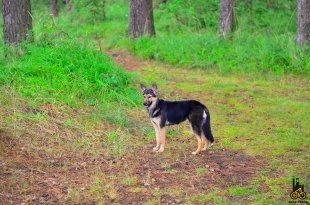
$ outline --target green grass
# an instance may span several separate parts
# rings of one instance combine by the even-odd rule
[[[78,11],[73,10],[70,14],[65,14],[62,7],[59,19],[40,18],[48,13],[48,6],[44,3],[33,0],[35,42],[27,42],[15,48],[6,48],[0,43],[0,135],[4,129],[7,136],[0,143],[0,157],[13,173],[4,180],[4,186],[0,188],[0,194],[16,196],[21,202],[38,194],[33,187],[40,183],[61,195],[66,189],[66,203],[88,203],[107,204],[139,195],[150,194],[145,203],[158,204],[162,196],[182,199],[183,203],[202,204],[208,202],[216,204],[282,204],[288,201],[292,177],[301,177],[306,185],[309,172],[308,160],[309,138],[309,61],[308,48],[301,49],[295,45],[295,1],[275,1],[270,5],[260,1],[253,1],[253,12],[247,12],[248,5],[242,1],[237,1],[236,14],[237,25],[233,34],[227,39],[217,38],[218,1],[172,1],[155,9],[157,38],[143,38],[132,41],[127,38],[127,24],[128,10],[125,1],[107,1],[105,19],[93,18],[90,7],[81,9],[86,1],[82,0],[76,4]],[[137,81],[158,83],[161,97],[171,100],[188,98],[200,100],[209,107],[212,117],[212,127],[216,142],[211,151],[234,149],[265,160],[257,176],[245,185],[234,184],[224,188],[201,189],[188,184],[182,188],[173,186],[167,183],[158,189],[161,175],[168,175],[180,185],[190,177],[200,178],[211,173],[203,163],[184,173],[174,167],[181,160],[195,160],[202,156],[188,156],[197,146],[187,124],[169,128],[165,153],[156,155],[150,151],[155,139],[153,129],[143,108],[137,106],[140,100],[139,92],[136,88]],[[106,49],[126,49],[141,57],[171,64],[176,66],[152,63],[138,70],[138,74],[132,74],[117,66],[101,50]],[[203,69],[176,69],[180,67],[199,67]],[[143,161],[143,166],[138,165],[138,159]],[[256,72],[270,75],[261,75]]]
[[[101,103],[105,101],[117,101],[127,105],[135,105],[137,93],[129,84],[132,77],[123,70],[119,68],[109,59],[103,55],[89,48],[74,44],[70,42],[61,41],[51,45],[26,44],[23,49],[23,55],[19,57],[13,54],[4,67],[2,67],[0,77],[2,84],[8,84],[12,83],[16,91],[24,96],[40,102],[49,103],[56,101],[78,106],[81,102],[91,105]]]
[[[228,190],[230,196],[234,196],[238,197],[249,196],[253,195],[256,191],[256,190],[248,188],[249,187],[244,187],[236,186],[234,187],[230,187]]]
[[[174,99],[187,98],[198,99],[207,104],[210,109],[214,135],[217,140],[215,147],[219,146],[229,149],[244,150],[251,155],[263,157],[267,160],[258,177],[251,182],[249,186],[235,186],[229,187],[225,196],[233,196],[243,201],[248,198],[254,204],[278,204],[282,201],[289,200],[287,193],[290,189],[292,176],[306,178],[308,173],[307,158],[308,154],[307,150],[309,146],[309,108],[309,92],[306,78],[298,78],[294,76],[279,77],[271,76],[267,77],[259,76],[231,75],[225,76],[197,69],[193,71],[170,69],[160,66],[151,66],[141,70],[146,79],[155,79],[159,84],[159,90],[163,98]],[[178,128],[178,136],[189,136],[188,126]],[[194,197],[195,201],[205,202],[208,194]],[[203,174],[205,169],[200,167],[195,170],[197,175]],[[178,96],[170,96],[170,94],[177,92]],[[214,202],[218,205],[225,202]],[[176,135],[170,131],[170,136]],[[266,186],[267,190],[260,187]],[[169,76],[168,80],[165,76]]]
[[[172,0],[154,9],[156,33],[156,38],[141,38],[134,41],[129,40],[127,35],[128,25],[128,3],[124,1],[107,1],[105,21],[82,25],[82,29],[77,30],[67,25],[77,25],[81,21],[79,16],[62,18],[57,22],[59,27],[71,35],[89,38],[96,38],[95,44],[108,48],[125,48],[139,56],[148,59],[153,59],[175,65],[190,68],[197,67],[205,69],[218,70],[224,73],[270,73],[281,75],[288,73],[304,74],[309,75],[310,68],[309,47],[301,48],[295,44],[296,29],[296,1],[282,1],[274,2],[269,5],[265,2],[253,1],[252,13],[249,5],[243,1],[236,1],[235,14],[236,24],[234,33],[226,39],[219,38],[217,33],[218,23],[218,1],[214,0],[204,1],[184,1]],[[104,39],[101,43],[97,39]]]

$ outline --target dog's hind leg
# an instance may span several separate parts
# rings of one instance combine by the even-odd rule
[[[191,153],[194,155],[198,154],[202,149],[203,143],[203,141],[200,136],[196,135],[198,146],[197,145],[197,150]]]
[[[199,126],[200,122],[201,124],[200,119],[198,115],[192,115],[189,120],[192,128],[192,130],[197,139],[197,150],[191,153],[195,155],[199,153],[202,149],[204,142],[202,138],[203,137]]]
[[[152,123],[155,130],[156,140],[156,147],[153,148],[154,151],[158,151],[160,147],[160,130],[157,124],[153,122]]]
[[[202,151],[206,151],[209,146],[208,145],[209,141],[208,143],[208,139],[207,141],[206,138],[203,136],[202,135],[203,146]]]
[[[203,142],[204,140],[204,145],[202,149],[202,151],[205,151],[213,145],[213,143],[212,143],[203,136],[202,135]]]

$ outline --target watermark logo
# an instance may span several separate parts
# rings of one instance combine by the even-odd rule
[[[307,203],[308,205],[308,201],[306,201],[307,195],[305,191],[304,190],[304,185],[300,184],[299,179],[300,178],[293,178],[292,191],[290,194],[291,199],[296,200],[294,201],[288,201],[291,203]]]

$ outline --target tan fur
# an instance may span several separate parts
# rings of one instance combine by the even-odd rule
[[[204,136],[202,137],[203,145],[202,151],[206,151],[208,147],[208,143],[209,143],[207,139],[206,141],[206,138]]]
[[[163,152],[164,150],[165,145],[166,141],[166,129],[164,128],[160,128],[160,150],[159,148],[158,152]]]
[[[155,122],[151,121],[155,130],[156,138],[156,147],[153,148],[154,151],[158,151],[160,147],[160,129],[157,122],[157,125]]]
[[[195,155],[198,154],[202,149],[203,143],[204,143],[202,139],[198,136],[196,136],[197,140],[197,145],[198,143],[197,150],[194,152],[191,153]]]
[[[156,102],[157,98],[152,96],[153,95],[147,94],[142,96],[144,97],[144,103],[150,104],[154,102]]]

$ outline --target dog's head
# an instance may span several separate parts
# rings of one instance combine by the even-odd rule
[[[157,87],[156,83],[153,83],[152,87],[149,89],[148,89],[142,84],[140,85],[144,100],[143,104],[144,104],[145,107],[149,108],[156,103],[158,99],[157,92]]]

